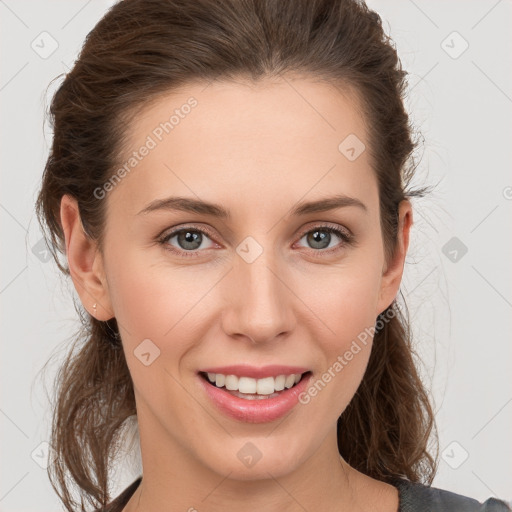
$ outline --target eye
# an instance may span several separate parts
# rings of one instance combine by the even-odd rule
[[[166,250],[168,250],[180,256],[189,257],[200,257],[202,251],[217,246],[212,240],[213,235],[207,230],[203,228],[191,227],[184,227],[170,232],[157,240]],[[353,244],[353,235],[348,230],[344,230],[340,228],[326,225],[320,225],[303,233],[299,241],[305,239],[309,247],[315,254],[322,253],[330,254],[339,250],[343,249],[346,245]],[[336,238],[340,239],[341,243],[334,243]],[[174,243],[171,242],[175,239]]]
[[[336,227],[324,225],[320,225],[313,228],[303,234],[300,240],[305,239],[309,249],[314,249],[316,253],[323,251],[330,253],[340,250],[346,245],[352,243],[352,234],[349,232]],[[342,242],[337,244],[335,238],[339,238]]]
[[[205,230],[193,227],[185,227],[171,232],[165,235],[157,241],[166,248],[165,249],[187,257],[201,256],[199,249],[208,249],[214,247],[214,245],[210,238],[209,233]],[[177,247],[170,242],[174,239]],[[207,240],[211,241],[209,246],[208,243],[204,244]]]

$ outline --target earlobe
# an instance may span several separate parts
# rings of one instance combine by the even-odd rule
[[[112,310],[101,255],[95,242],[88,237],[83,228],[76,199],[68,195],[64,195],[61,200],[60,217],[65,239],[66,254],[71,277],[76,290],[85,309],[93,316],[99,320],[106,321],[114,316]]]
[[[399,215],[396,245],[392,260],[388,262],[383,272],[377,314],[382,313],[393,301],[398,293],[402,278],[405,261],[409,244],[409,239],[410,229],[412,225],[412,208],[409,200],[403,200],[399,205]]]

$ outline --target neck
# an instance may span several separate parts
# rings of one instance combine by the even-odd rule
[[[243,508],[244,512],[303,512],[308,509],[317,512],[375,509],[397,511],[398,491],[394,487],[370,478],[357,471],[345,462],[338,452],[336,430],[332,429],[324,440],[313,450],[313,454],[292,466],[288,459],[282,465],[264,466],[264,457],[248,472],[241,474],[229,468],[223,473],[207,466],[164,430],[159,431],[152,422],[151,428],[139,423],[143,476],[141,483],[122,512],[195,512],[205,510],[212,512],[221,512]],[[240,445],[244,446],[245,440],[241,440]]]

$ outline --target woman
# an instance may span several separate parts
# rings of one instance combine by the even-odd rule
[[[407,187],[413,171],[411,129],[403,104],[405,73],[377,15],[358,1],[267,0],[125,0],[115,5],[89,34],[78,60],[53,98],[54,140],[36,207],[42,225],[48,229],[56,264],[71,277],[87,314],[78,350],[71,352],[60,375],[51,442],[56,457],[49,469],[52,483],[68,510],[78,510],[86,501],[97,509],[122,512],[196,510],[359,510],[481,510],[477,500],[429,487],[436,471],[434,414],[413,362],[406,318],[397,302],[413,215],[409,199],[424,192]],[[136,414],[144,474],[112,502],[108,491],[112,461],[122,442],[122,427]],[[504,502],[488,498],[485,510],[509,510]],[[72,498],[68,473],[80,491],[80,503]],[[67,265],[59,263],[58,252],[66,255]]]

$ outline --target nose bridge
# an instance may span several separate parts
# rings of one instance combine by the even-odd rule
[[[282,281],[282,265],[272,248],[264,248],[254,239],[249,237],[237,246],[237,255],[231,277],[232,293],[232,301],[230,301],[231,314],[227,315],[228,323],[225,327],[230,334],[238,334],[247,336],[253,340],[262,342],[271,340],[280,334],[291,330],[293,323],[292,306],[291,299],[292,295]]]

